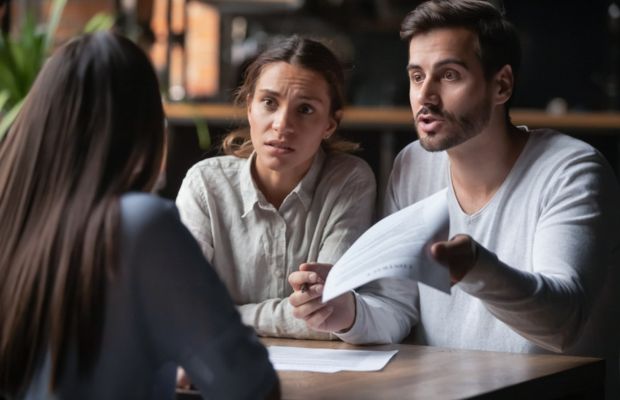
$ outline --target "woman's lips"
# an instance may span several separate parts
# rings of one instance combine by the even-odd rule
[[[265,143],[265,145],[268,149],[271,152],[275,154],[286,154],[294,151],[294,149],[289,146],[285,143],[279,142],[269,142]]]

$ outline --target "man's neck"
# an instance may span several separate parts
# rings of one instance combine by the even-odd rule
[[[512,169],[518,158],[527,140],[528,135],[522,132],[503,121],[490,122],[483,132],[464,143],[448,151],[450,162],[450,172],[455,193],[461,207],[466,214],[473,214],[486,205],[501,186]]]

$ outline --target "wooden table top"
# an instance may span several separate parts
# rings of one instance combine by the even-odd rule
[[[323,373],[284,371],[278,372],[281,382],[282,398],[306,400],[319,399],[420,399],[489,398],[493,397],[510,398],[557,398],[569,395],[584,395],[594,398],[602,396],[605,370],[604,361],[599,359],[557,355],[537,355],[449,349],[402,344],[358,347],[339,342],[263,338],[262,342],[267,346],[272,345],[350,349],[355,348],[388,350],[396,348],[400,350],[383,370],[378,372],[340,372],[331,374]]]

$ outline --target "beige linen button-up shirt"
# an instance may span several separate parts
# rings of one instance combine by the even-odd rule
[[[283,337],[326,339],[333,335],[308,330],[304,322],[293,317],[288,298],[292,291],[287,279],[304,262],[334,263],[371,224],[374,212],[376,189],[374,174],[368,165],[360,158],[342,153],[326,153],[320,149],[307,174],[284,200],[278,210],[267,201],[254,182],[251,171],[254,155],[247,159],[230,156],[213,157],[199,162],[188,171],[176,199],[182,220],[196,238],[209,262],[214,266],[238,307],[244,323],[254,327],[259,335]]]

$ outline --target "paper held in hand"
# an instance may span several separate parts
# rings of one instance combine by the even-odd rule
[[[333,266],[326,280],[322,300],[326,302],[348,291],[359,287],[366,283],[381,278],[407,278],[415,280],[450,294],[450,279],[448,269],[437,263],[430,255],[430,247],[435,241],[447,240],[449,231],[449,215],[447,201],[447,189],[444,189],[379,221],[363,234]]]

